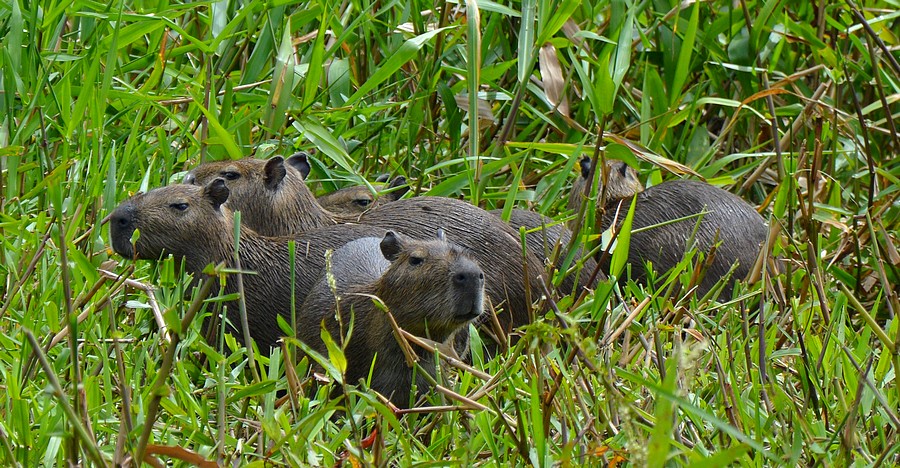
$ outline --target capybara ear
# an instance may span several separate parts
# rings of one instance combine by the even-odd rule
[[[279,185],[286,175],[286,170],[284,166],[284,159],[280,156],[276,156],[269,159],[266,163],[264,169],[264,182],[266,187],[271,190],[275,190]]]
[[[380,183],[388,182],[390,174],[388,173],[383,173],[378,176],[375,180],[375,182]]]
[[[446,236],[444,231],[441,227],[437,229],[437,234],[436,236],[439,241],[446,242]]]
[[[402,241],[396,233],[392,231],[387,231],[380,244],[381,251],[386,260],[393,262],[398,258],[402,249]]]
[[[619,164],[617,168],[620,174],[623,178],[627,178],[629,166],[624,162],[619,162]]]
[[[209,199],[214,209],[218,210],[222,204],[226,202],[229,196],[230,192],[225,183],[224,179],[220,178],[216,178],[204,188],[204,196]]]
[[[585,178],[589,177],[591,168],[591,157],[584,157],[579,161],[581,171],[581,175]]]
[[[287,163],[294,168],[300,172],[304,180],[307,179],[311,171],[311,167],[308,159],[309,155],[305,152],[302,151],[292,154],[287,160]]]
[[[392,191],[386,194],[391,200],[395,201],[400,199],[404,194],[408,192],[409,188],[406,178],[403,176],[397,176],[390,184],[388,188],[391,189],[402,187],[401,189]]]

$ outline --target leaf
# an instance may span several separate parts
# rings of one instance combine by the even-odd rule
[[[327,349],[329,361],[333,364],[337,371],[342,375],[346,373],[347,365],[347,360],[343,352],[331,336],[327,329],[323,324],[320,336]]]
[[[523,85],[531,71],[531,65],[533,57],[534,47],[535,23],[535,16],[536,0],[523,0],[522,5],[522,15],[518,39],[518,60],[518,82]]]
[[[303,121],[294,121],[293,126],[302,132],[304,136],[310,139],[316,147],[347,172],[355,174],[354,163],[352,159],[340,143],[334,138],[333,134],[326,129],[320,124],[313,120],[311,116],[304,116]]]
[[[146,448],[145,457],[145,462],[147,462],[146,457],[151,457],[155,455],[162,455],[180,460],[202,468],[215,468],[219,465],[213,460],[208,460],[198,453],[192,451],[178,446],[168,446],[164,445],[148,444]]]
[[[619,233],[616,239],[616,245],[610,263],[610,275],[616,278],[619,278],[628,259],[633,215],[636,204],[637,197],[633,197],[625,219],[618,229]]]
[[[218,143],[222,145],[232,159],[239,159],[244,156],[235,142],[231,133],[226,130],[220,123],[215,115],[206,108],[200,101],[197,96],[193,96],[194,102],[199,110],[206,116],[209,126],[216,138],[215,140],[210,139],[209,144]]]
[[[674,421],[675,402],[665,398],[656,398],[656,409],[654,416],[655,422],[652,429],[649,443],[647,463],[647,467],[664,467],[669,455],[669,449],[672,442],[672,432]],[[677,363],[677,358],[669,358],[666,362],[666,375],[661,388],[667,392],[674,393],[676,389]]]
[[[540,58],[539,63],[541,74],[541,80],[544,91],[549,102],[554,105],[561,114],[568,117],[570,114],[568,100],[564,93],[565,83],[565,79],[556,52],[556,48],[550,43],[546,43],[540,50]]]
[[[633,10],[629,8],[629,13],[625,21],[619,34],[617,45],[615,49],[615,60],[611,63],[610,74],[614,87],[614,94],[617,93],[623,79],[627,72],[630,65],[630,61],[632,50],[634,14]]]
[[[286,119],[286,110],[291,99],[295,76],[294,72],[295,60],[293,52],[292,39],[290,33],[290,19],[287,19],[282,40],[277,53],[271,87],[266,106],[267,112],[266,124],[272,133],[278,133]]]
[[[421,35],[408,40],[383,63],[374,74],[367,78],[360,88],[347,100],[348,105],[354,104],[385,81],[405,64],[412,59],[425,44],[436,35],[444,31],[455,28],[453,26],[450,26],[429,31]]]
[[[480,130],[478,116],[478,95],[481,79],[481,25],[480,14],[476,0],[466,0],[466,19],[467,23],[466,34],[466,68],[467,72],[466,85],[468,92],[468,151],[467,155],[472,158],[466,172],[472,196],[472,203],[478,206],[481,194],[479,189],[481,176],[480,143]]]
[[[739,458],[750,451],[750,447],[744,444],[739,444],[721,451],[703,459],[688,465],[691,468],[714,468],[726,466],[730,466]]]
[[[329,10],[324,8],[319,22],[320,26],[317,32],[314,43],[311,48],[311,55],[305,78],[303,94],[301,104],[301,109],[307,109],[311,107],[318,92],[319,85],[321,81],[325,50],[324,39],[325,41],[326,28],[322,26],[327,25]]]
[[[269,394],[275,390],[277,381],[273,380],[266,380],[253,384],[232,390],[234,391],[227,397],[227,403],[230,404],[237,402],[250,397]]]
[[[693,53],[693,49],[699,22],[699,12],[700,2],[695,2],[689,22],[688,27],[681,45],[673,81],[673,86],[669,93],[669,97],[670,105],[674,105],[682,99],[682,88],[686,81]]]

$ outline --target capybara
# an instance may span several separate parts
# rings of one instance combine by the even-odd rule
[[[405,177],[397,176],[389,185],[379,184],[372,184],[377,192],[373,194],[367,186],[362,185],[343,188],[316,198],[322,208],[338,216],[344,217],[357,215],[382,204],[398,200],[409,190]]]
[[[455,332],[482,314],[484,303],[484,274],[477,264],[459,247],[447,242],[442,233],[431,240],[416,240],[388,231],[383,238],[368,237],[355,240],[334,251],[330,270],[335,282],[334,292],[325,276],[312,288],[301,309],[302,315],[310,324],[324,323],[333,340],[339,344],[347,334],[353,320],[352,332],[344,350],[347,361],[346,379],[350,384],[366,378],[372,370],[371,387],[390,398],[395,405],[405,407],[409,405],[413,373],[398,342],[385,312],[374,305],[372,296],[378,297],[387,308],[399,327],[413,334],[449,344]],[[322,354],[326,353],[319,326],[303,326],[297,337]],[[421,369],[435,376],[434,356],[417,346],[413,345]],[[429,383],[419,372],[416,385],[419,391],[427,390]]]
[[[215,179],[205,187],[179,184],[155,189],[135,196],[119,205],[110,217],[110,240],[115,251],[124,257],[153,260],[169,254],[184,262],[185,270],[197,276],[209,264],[223,262],[234,268],[234,241],[232,213],[221,205],[229,198],[229,191],[222,179]],[[243,275],[244,296],[250,333],[262,352],[267,353],[270,347],[275,346],[281,334],[276,318],[279,314],[290,323],[291,307],[290,261],[287,238],[268,238],[254,232],[242,224],[239,245],[241,269],[256,273]],[[325,265],[325,250],[337,248],[352,240],[363,237],[383,236],[386,231],[371,226],[339,225],[312,230],[292,237],[296,242],[294,295],[297,308],[303,303],[307,293],[320,277]],[[237,301],[227,302],[229,320],[235,328],[240,326]],[[230,276],[226,281],[225,291],[229,294],[238,292],[236,280]],[[133,247],[130,239],[137,228],[141,232]],[[243,333],[235,333],[241,342]]]
[[[693,247],[707,253],[714,244],[719,243],[713,261],[699,285],[698,292],[703,296],[738,262],[738,266],[722,292],[724,297],[730,298],[734,280],[744,279],[754,265],[760,250],[768,235],[767,223],[751,205],[727,191],[703,182],[687,180],[673,180],[650,187],[638,195],[633,219],[628,261],[631,266],[631,278],[640,281],[646,279],[645,262],[651,262],[655,271],[662,273],[668,271],[680,261],[688,250],[688,241],[693,238]],[[609,228],[618,213],[618,224],[625,219],[633,194],[619,200],[610,199],[602,219],[602,229]],[[608,256],[601,267],[605,269],[609,267]],[[579,194],[573,193],[572,198],[580,198]],[[693,233],[699,219],[699,228]],[[633,231],[656,226],[639,232]]]
[[[628,198],[644,190],[636,170],[624,162],[616,160],[606,160],[606,173],[599,175],[600,184],[597,188],[597,204],[601,203],[601,196],[605,195],[604,201],[610,201]],[[573,184],[567,207],[577,214],[585,197],[590,194],[585,194],[584,189],[591,170],[591,158],[585,157],[580,160],[580,175]],[[604,174],[606,178],[604,183]]]
[[[571,241],[572,233],[565,225],[539,213],[527,210],[513,209],[510,213],[508,224],[517,230],[521,227],[526,228],[526,247],[530,253],[547,263],[558,242],[560,246],[560,253],[554,266],[560,268],[566,257],[565,250]],[[578,247],[570,268],[581,258],[583,262],[577,284],[582,287],[593,287],[588,281],[596,266],[596,262],[591,256],[583,259],[580,247]],[[560,285],[560,289],[563,294],[568,294],[572,292],[576,284],[576,276],[574,272],[566,277]],[[497,209],[489,212],[498,217],[502,217],[502,209]]]
[[[529,322],[529,300],[526,289],[530,289],[532,300],[540,298],[542,265],[539,259],[530,254],[524,256],[517,231],[494,216],[481,209],[463,201],[439,197],[415,197],[384,204],[355,217],[352,221],[402,233],[416,239],[429,239],[440,228],[475,259],[484,271],[486,278],[486,293],[494,307],[501,307],[505,312],[499,315],[500,323],[506,330]],[[243,212],[256,211],[253,217],[247,216],[247,224],[252,229],[259,230],[265,227],[250,223],[267,219],[279,226],[303,226],[307,220],[329,218],[330,213],[320,207],[303,183],[301,173],[291,166],[301,159],[297,154],[285,160],[277,156],[266,161],[249,159],[206,163],[192,170],[191,182],[202,184],[222,173],[225,168],[240,167],[242,171],[258,173],[250,176],[234,178],[226,182],[232,192],[228,207]],[[278,182],[277,177],[296,180]],[[284,235],[292,232],[277,232]]]
[[[242,211],[242,223],[264,236],[288,236],[305,232],[312,229],[336,224],[331,214],[321,209],[303,209],[299,207],[319,207],[315,198],[306,186],[301,175],[301,170],[308,170],[307,154],[300,152],[288,158],[289,165],[280,156],[265,160],[249,158],[232,161],[221,161],[203,164],[188,173],[183,181],[187,184],[204,186],[217,178],[224,178],[231,194],[225,206],[233,211]],[[290,217],[273,211],[274,207],[281,207],[295,203],[299,206],[290,210]]]

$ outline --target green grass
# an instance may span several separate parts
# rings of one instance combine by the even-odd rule
[[[582,465],[626,462],[630,465],[890,465],[900,463],[900,326],[898,230],[900,226],[900,138],[895,123],[900,92],[900,5],[894,0],[855,2],[543,0],[450,3],[345,1],[95,2],[13,2],[0,3],[0,280],[0,464],[21,466],[120,463],[141,450],[153,464],[210,462],[329,466],[360,461],[377,465]],[[307,360],[298,361],[295,341],[258,362],[259,375],[229,337],[224,344],[203,341],[199,320],[185,320],[197,298],[171,261],[130,263],[110,254],[105,218],[120,201],[139,191],[175,182],[199,161],[314,150],[314,189],[324,192],[384,172],[407,175],[416,194],[462,197],[485,208],[517,206],[562,218],[575,160],[600,146],[604,156],[630,161],[651,184],[677,177],[685,168],[759,206],[777,235],[770,254],[784,259],[785,270],[719,303],[687,294],[696,255],[651,287],[601,285],[585,298],[553,297],[558,309],[527,328],[510,351],[488,362],[476,351],[472,371],[447,371],[438,380],[451,393],[434,394],[429,403],[464,408],[394,415],[372,393],[342,385],[343,399],[329,399],[330,386],[313,387]],[[152,309],[161,311],[171,335],[162,336]],[[276,389],[291,390],[287,401],[276,401]],[[129,284],[100,272],[127,273]]]

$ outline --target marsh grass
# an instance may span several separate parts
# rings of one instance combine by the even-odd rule
[[[148,464],[356,465],[554,465],[889,465],[898,463],[900,408],[899,254],[900,140],[895,122],[900,84],[896,2],[726,2],[523,0],[516,2],[221,1],[213,2],[14,2],[0,3],[0,257],[0,376],[0,460],[5,465],[119,464],[138,454]],[[582,155],[630,161],[650,184],[681,176],[705,178],[758,206],[773,228],[768,257],[782,259],[780,274],[759,267],[761,281],[714,301],[691,291],[705,254],[692,252],[673,272],[657,272],[651,285],[601,283],[590,294],[569,297],[550,290],[548,313],[524,329],[509,350],[491,359],[474,346],[472,370],[448,370],[437,377],[444,390],[402,416],[331,366],[317,378],[293,339],[267,357],[241,349],[232,338],[204,341],[199,317],[220,312],[221,294],[194,290],[172,261],[132,262],[111,255],[104,219],[120,201],[137,192],[179,181],[182,173],[203,160],[287,154],[299,149],[313,151],[313,189],[323,192],[386,173],[407,175],[415,194],[460,197],[486,208],[532,208],[560,220],[583,215],[579,245],[597,246],[592,213],[566,214],[564,198]],[[617,249],[613,262],[624,276],[629,270]]]

